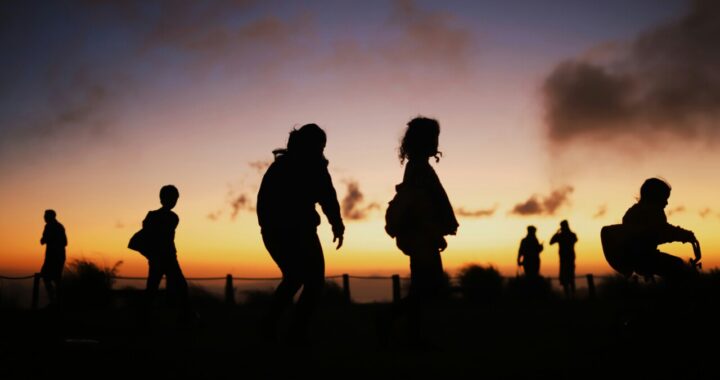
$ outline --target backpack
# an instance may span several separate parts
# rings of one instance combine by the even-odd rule
[[[134,234],[130,239],[128,244],[128,248],[138,252],[145,257],[149,259],[150,247],[150,243],[147,229],[142,228]]]
[[[604,255],[609,265],[616,271],[625,276],[630,276],[634,271],[633,258],[634,252],[630,246],[632,235],[630,230],[627,226],[620,224],[616,224],[602,227],[601,232],[601,242]]]
[[[401,183],[395,186],[396,192],[393,198],[389,201],[385,216],[385,230],[388,235],[393,238],[396,238],[398,234],[407,228],[410,217],[410,212],[412,205],[412,201],[410,191],[408,191],[407,186]]]

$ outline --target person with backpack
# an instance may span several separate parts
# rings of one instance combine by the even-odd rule
[[[149,211],[142,223],[145,241],[142,254],[146,256],[149,268],[146,286],[147,305],[153,305],[162,277],[166,277],[168,299],[179,307],[179,321],[183,323],[196,321],[197,317],[196,313],[190,308],[188,293],[188,285],[180,267],[177,257],[177,250],[175,244],[175,232],[179,222],[179,216],[171,210],[176,206],[179,196],[179,190],[174,185],[164,185],[159,192],[161,208]]]
[[[396,245],[410,260],[410,288],[407,296],[393,308],[389,314],[381,316],[378,325],[381,344],[386,345],[389,339],[390,327],[396,318],[404,314],[408,316],[411,327],[411,338],[417,343],[424,344],[421,334],[422,307],[430,301],[438,299],[446,295],[448,282],[443,269],[441,254],[448,246],[444,236],[455,235],[459,226],[447,194],[429,161],[433,156],[438,163],[442,153],[438,150],[440,127],[437,120],[423,117],[416,117],[409,122],[400,146],[399,155],[401,164],[407,162],[401,184],[396,187],[397,193],[386,212],[386,232],[396,239]]]
[[[263,177],[257,199],[257,215],[264,245],[282,273],[282,280],[274,292],[270,308],[263,321],[262,333],[266,339],[272,342],[277,340],[278,323],[285,309],[292,304],[294,295],[302,288],[290,331],[290,344],[308,345],[309,322],[322,294],[325,282],[325,265],[322,247],[317,234],[317,228],[321,221],[320,216],[316,211],[316,203],[320,205],[332,227],[333,242],[337,242],[336,250],[343,245],[345,227],[341,216],[339,203],[328,169],[328,161],[323,154],[327,140],[325,132],[316,124],[307,124],[290,132],[286,148],[273,151],[275,158]]]

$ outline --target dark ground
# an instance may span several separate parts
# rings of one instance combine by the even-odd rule
[[[0,379],[57,378],[277,378],[292,374],[326,378],[357,377],[435,377],[439,375],[467,378],[720,378],[718,299],[715,295],[662,290],[570,302],[555,298],[538,300],[504,299],[482,304],[470,304],[458,299],[429,309],[425,320],[426,332],[435,347],[409,345],[406,320],[398,320],[389,347],[379,348],[374,322],[379,312],[388,308],[388,304],[325,305],[316,315],[310,346],[295,347],[283,341],[275,345],[263,342],[257,328],[264,308],[260,305],[225,306],[219,302],[206,302],[197,306],[203,322],[198,326],[179,325],[170,309],[158,308],[146,319],[141,319],[136,308],[125,306],[88,310],[0,310]]]

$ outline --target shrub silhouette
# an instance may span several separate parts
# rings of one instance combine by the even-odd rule
[[[94,263],[86,259],[76,259],[69,263],[66,268],[61,284],[61,292],[62,302],[65,306],[84,309],[89,308],[103,308],[109,306],[112,300],[112,289],[119,267],[123,261],[119,261],[111,268],[101,268]]]
[[[461,292],[465,300],[476,303],[482,303],[494,301],[500,298],[503,287],[503,279],[498,270],[491,265],[486,267],[480,265],[472,264],[462,268],[459,273],[459,284]]]
[[[550,280],[541,276],[533,277],[519,276],[517,277],[512,277],[508,279],[506,290],[509,297],[517,299],[541,299],[546,300],[554,297]]]
[[[326,281],[322,298],[322,304],[332,306],[342,305],[346,303],[344,294],[343,289],[339,284],[333,281]]]

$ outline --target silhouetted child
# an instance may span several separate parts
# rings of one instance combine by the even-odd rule
[[[636,273],[646,276],[658,275],[669,280],[681,280],[686,279],[693,273],[692,267],[679,258],[662,252],[657,249],[657,245],[672,242],[697,243],[697,239],[692,232],[677,226],[670,225],[663,210],[667,206],[671,188],[665,181],[657,178],[649,178],[641,185],[639,201],[628,209],[623,218],[623,226],[627,228],[632,238],[629,243],[629,258],[631,262],[631,267]],[[701,258],[697,250],[695,260],[696,264]]]
[[[381,315],[378,327],[382,346],[388,343],[390,328],[394,320],[401,315],[408,315],[411,332],[411,339],[420,344],[426,343],[421,335],[423,307],[430,301],[440,299],[447,295],[447,281],[443,268],[441,254],[447,247],[445,235],[455,235],[459,225],[448,197],[437,175],[428,160],[433,156],[438,163],[441,154],[438,150],[440,127],[436,120],[417,116],[409,122],[399,150],[399,157],[402,164],[407,160],[402,183],[398,187],[398,192],[402,191],[410,203],[406,207],[410,213],[403,215],[403,225],[395,235],[397,247],[410,259],[410,287],[407,297],[394,306],[389,316]]]
[[[45,227],[40,241],[41,245],[45,245],[46,249],[44,261],[40,272],[48,295],[51,306],[57,304],[60,290],[60,283],[66,257],[66,253],[67,239],[64,226],[56,220],[56,211],[48,209],[44,212]]]
[[[540,254],[543,250],[543,245],[538,240],[536,234],[536,227],[532,226],[527,226],[527,236],[521,240],[521,242],[518,253],[517,262],[518,266],[522,266],[526,277],[530,279],[534,279],[539,277],[540,267]]]
[[[560,224],[560,228],[553,236],[550,241],[550,245],[558,243],[559,263],[559,279],[564,291],[565,296],[569,299],[574,298],[575,290],[575,260],[576,256],[574,247],[578,239],[575,233],[570,230],[567,220],[563,220]]]
[[[272,342],[277,339],[278,322],[286,308],[291,305],[295,294],[302,288],[290,330],[290,338],[293,343],[307,344],[309,320],[321,297],[325,281],[325,265],[323,252],[317,233],[317,228],[321,220],[315,208],[318,203],[332,226],[333,242],[337,241],[337,250],[343,245],[344,226],[336,193],[328,169],[328,161],[323,154],[326,143],[326,134],[317,124],[308,124],[290,132],[286,149],[274,150],[275,159],[264,175],[257,198],[257,214],[264,245],[282,273],[282,280],[274,292],[271,307],[263,323],[263,335]]]
[[[188,298],[188,286],[177,259],[177,252],[174,240],[176,227],[179,223],[179,217],[172,210],[175,206],[179,197],[178,189],[172,185],[166,185],[161,188],[160,195],[161,208],[149,212],[143,221],[143,229],[147,230],[148,244],[148,259],[149,269],[146,290],[149,306],[153,303],[163,276],[165,276],[168,299],[180,308],[180,320],[184,322],[196,318],[195,314],[191,311]]]

